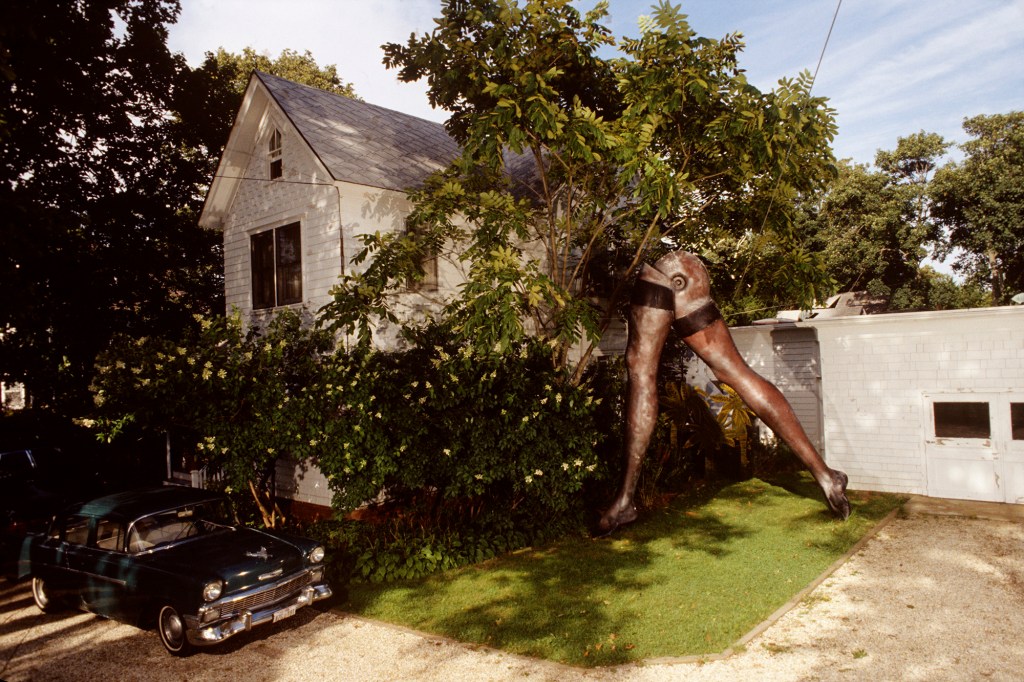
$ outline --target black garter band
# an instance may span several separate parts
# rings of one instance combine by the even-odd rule
[[[677,333],[683,338],[687,337],[698,332],[707,327],[717,320],[722,319],[720,312],[713,300],[704,304],[690,313],[682,317],[678,318],[673,322],[673,326]]]
[[[634,284],[631,295],[630,304],[636,306],[643,306],[665,310],[674,310],[674,296],[670,289],[661,285],[641,279],[637,279]]]

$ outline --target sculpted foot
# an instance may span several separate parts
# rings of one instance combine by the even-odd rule
[[[846,490],[848,482],[848,476],[843,472],[838,470],[830,469],[829,478],[821,484],[828,505],[834,514],[844,521],[850,516],[851,508],[849,501],[846,495]]]
[[[606,537],[614,533],[617,529],[634,521],[638,518],[638,513],[634,505],[630,504],[615,503],[602,517],[599,521],[594,533],[594,537]]]

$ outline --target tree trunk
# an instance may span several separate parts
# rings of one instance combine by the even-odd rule
[[[991,282],[993,305],[1003,305],[1002,277],[1002,271],[999,264],[998,255],[995,249],[990,249],[987,254],[989,261]]]

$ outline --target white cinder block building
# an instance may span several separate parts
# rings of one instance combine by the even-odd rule
[[[831,466],[846,470],[855,489],[908,493],[951,498],[1024,503],[1024,306],[964,310],[837,317],[733,329],[737,346],[754,369],[774,382],[786,394],[811,438]]]

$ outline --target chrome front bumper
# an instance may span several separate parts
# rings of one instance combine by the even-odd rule
[[[198,616],[185,616],[186,634],[190,643],[201,646],[215,644],[242,632],[249,631],[255,626],[279,621],[291,616],[300,608],[332,596],[332,592],[326,582],[305,587],[297,595],[257,610],[245,610],[233,617],[206,625],[201,623],[202,613]]]

